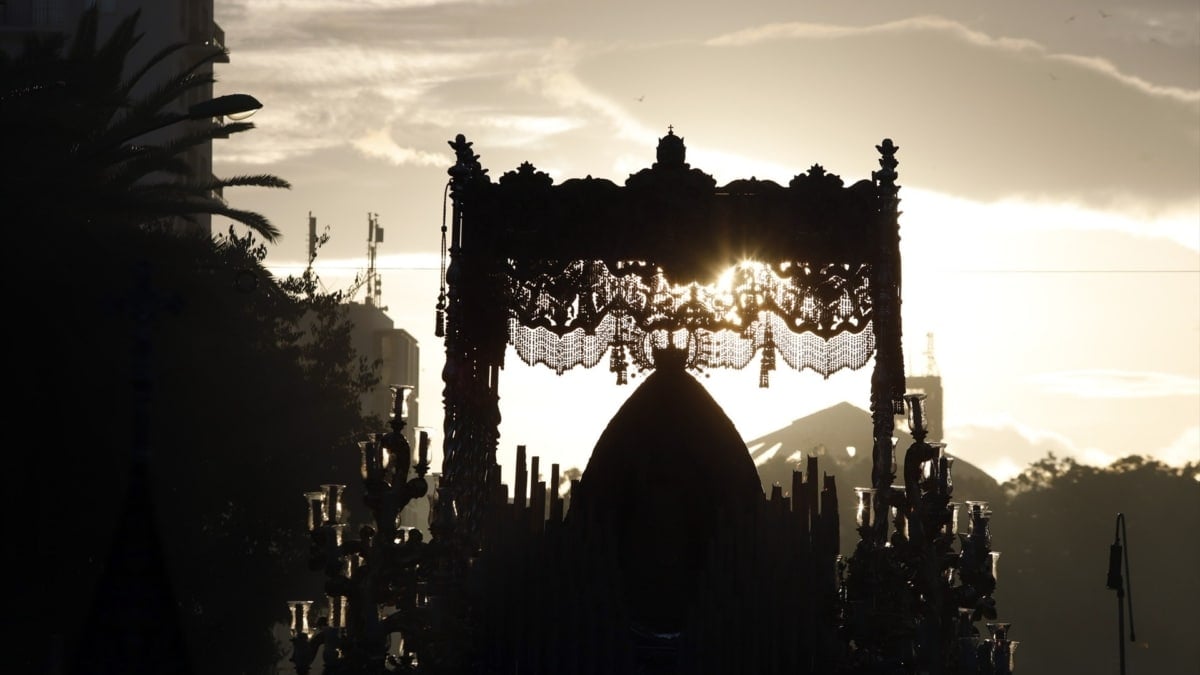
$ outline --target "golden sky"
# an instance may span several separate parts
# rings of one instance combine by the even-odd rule
[[[267,259],[280,272],[299,271],[305,259],[308,212],[331,231],[317,266],[330,288],[344,287],[364,265],[367,213],[376,213],[387,234],[378,254],[388,314],[421,341],[424,426],[439,427],[441,343],[432,335],[443,193],[453,155],[446,142],[463,132],[494,179],[527,160],[559,181],[589,175],[619,182],[654,161],[654,146],[670,125],[686,140],[689,163],[723,182],[752,176],[784,182],[816,163],[854,183],[877,169],[875,144],[890,137],[899,145],[905,348],[911,374],[925,372],[926,333],[934,333],[936,364],[945,381],[948,450],[1004,479],[1050,450],[1094,463],[1137,452],[1175,463],[1200,459],[1200,9],[1193,0],[1141,0],[1104,4],[1028,0],[852,3],[641,1],[215,0],[215,17],[225,30],[232,61],[219,67],[217,93],[250,92],[263,102],[254,131],[217,144],[214,163],[218,175],[270,171],[292,182],[292,191],[228,190],[233,205],[263,212],[284,232]],[[509,359],[502,377],[502,463],[521,442],[549,462],[581,467],[604,424],[632,389],[616,387],[607,371],[556,374]],[[756,371],[720,372],[705,382],[748,440],[841,399],[867,407],[869,369],[823,379],[810,373],[777,373],[769,390],[758,390]]]

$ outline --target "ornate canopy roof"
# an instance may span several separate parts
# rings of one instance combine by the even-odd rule
[[[654,368],[653,348],[671,345],[688,349],[688,368],[743,367],[761,355],[760,385],[766,386],[778,352],[788,366],[828,374],[865,365],[875,349],[871,269],[892,253],[887,243],[896,226],[888,208],[895,194],[893,144],[887,139],[879,147],[882,170],[849,186],[817,164],[785,184],[751,178],[718,186],[712,176],[687,164],[685,142],[671,130],[659,141],[654,165],[630,175],[623,185],[590,176],[557,183],[527,162],[493,182],[461,134],[451,145],[457,154],[452,191],[460,219],[451,250],[470,269],[481,270],[480,293],[499,293],[483,303],[498,313],[479,319],[493,326],[505,325],[506,340],[526,363],[547,365],[560,373],[577,366],[593,367],[607,354],[619,382],[625,382],[628,362],[641,369]]]

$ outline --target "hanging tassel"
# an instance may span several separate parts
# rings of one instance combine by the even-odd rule
[[[770,323],[766,322],[764,329],[764,340],[762,348],[761,366],[759,384],[760,388],[769,388],[769,373],[776,369],[776,358],[775,345],[771,328]]]
[[[616,343],[613,347],[610,364],[610,372],[617,374],[617,385],[623,385],[628,383],[628,368],[624,346],[622,343]]]
[[[623,325],[623,316],[618,315],[616,321],[617,325],[612,346],[612,351],[610,361],[610,372],[617,374],[617,385],[624,385],[628,383],[628,365],[625,344]]]
[[[440,268],[439,285],[439,294],[436,307],[435,326],[435,336],[439,338],[445,338],[445,321],[447,290],[447,228],[446,221],[447,215],[446,206],[451,183],[449,181],[444,189],[443,216],[441,228]]]

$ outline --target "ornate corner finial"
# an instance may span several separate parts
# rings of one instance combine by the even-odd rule
[[[499,182],[506,185],[517,184],[528,186],[541,186],[548,187],[553,184],[552,178],[546,173],[538,170],[529,161],[523,161],[515,171],[509,171],[502,175]]]
[[[895,182],[898,175],[895,170],[898,165],[895,155],[899,149],[890,138],[885,138],[876,148],[881,155],[879,162],[881,169],[872,173],[872,177],[892,192],[895,192]]]
[[[656,167],[688,167],[685,161],[686,149],[682,137],[676,136],[673,131],[673,125],[669,125],[667,135],[659,139],[656,154],[657,158]]]
[[[479,155],[473,153],[472,149],[473,143],[466,140],[465,136],[461,133],[456,135],[455,139],[447,144],[454,150],[456,160],[454,165],[447,172],[456,180],[465,180],[475,175],[482,175],[487,173],[478,161]]]

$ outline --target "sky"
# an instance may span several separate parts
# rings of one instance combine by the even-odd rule
[[[299,273],[306,263],[308,216],[330,235],[315,265],[328,290],[346,288],[366,267],[368,213],[375,213],[386,234],[376,253],[387,315],[417,338],[421,349],[421,419],[439,452],[442,344],[433,331],[450,140],[463,133],[494,180],[527,160],[558,182],[590,175],[618,182],[655,161],[654,147],[670,126],[687,144],[687,162],[723,183],[750,176],[784,183],[816,163],[852,184],[878,168],[875,145],[890,137],[899,147],[904,346],[909,374],[939,373],[943,378],[947,450],[1004,481],[1049,452],[1099,465],[1133,453],[1174,464],[1200,460],[1200,6],[1193,0],[1146,0],[1092,3],[1072,0],[771,2],[524,0],[215,0],[215,18],[225,31],[231,61],[218,67],[216,93],[250,92],[265,105],[252,119],[257,128],[214,146],[214,173],[222,176],[269,172],[289,180],[292,190],[227,189],[230,204],[265,214],[284,234],[269,249],[267,264],[280,275]],[[582,468],[601,430],[639,381],[620,388],[605,368],[565,373],[526,366],[510,350],[501,379],[500,461],[510,477],[517,443],[549,463]],[[757,388],[757,368],[714,373],[703,381],[748,441],[841,400],[868,408],[870,369],[831,375],[777,371],[768,390]]]

